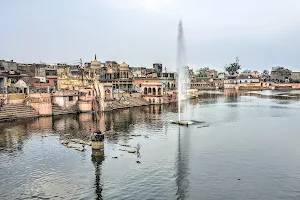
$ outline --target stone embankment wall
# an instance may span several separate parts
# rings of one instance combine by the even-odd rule
[[[25,99],[25,94],[23,93],[14,93],[10,94],[0,94],[0,99],[3,99],[5,104],[20,104],[24,103]]]
[[[41,116],[49,116],[53,114],[52,111],[51,94],[47,93],[35,93],[33,94],[29,94],[29,96],[27,100],[27,105],[33,108],[39,112],[37,113]]]

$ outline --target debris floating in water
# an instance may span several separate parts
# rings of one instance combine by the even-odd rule
[[[128,147],[132,147],[130,145],[124,144],[120,144],[120,146]]]
[[[189,125],[189,123],[185,121],[171,120],[171,123],[180,125],[187,126]]]
[[[118,149],[121,151],[128,151],[125,149]]]
[[[133,134],[130,136],[137,137],[142,136],[139,134]]]
[[[128,153],[136,153],[136,150],[127,150]]]

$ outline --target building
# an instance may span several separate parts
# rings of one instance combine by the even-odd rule
[[[17,68],[17,63],[12,60],[10,61],[0,60],[0,72],[1,70],[4,71],[15,71],[19,70]]]
[[[153,69],[154,69],[156,73],[162,73],[163,69],[162,71],[162,64],[160,63],[154,63],[153,65]]]
[[[47,65],[46,65],[40,64],[42,65],[37,65],[35,68],[35,78],[38,78],[40,81],[40,87],[50,87],[53,89],[55,89],[57,86],[57,68],[56,70],[53,66]]]
[[[218,72],[217,78],[221,79],[225,79],[225,73],[224,72],[220,72],[219,74]]]
[[[161,83],[154,82],[150,83],[149,82],[145,83],[142,83],[142,97],[150,103],[153,104],[159,104],[164,103],[163,92],[164,94],[163,88],[163,84]]]
[[[250,76],[252,75],[246,76],[241,75],[236,78],[236,83],[259,83],[260,81],[260,79],[255,77]]]
[[[69,89],[77,86],[82,87],[86,87],[92,83],[96,80],[103,83],[111,83],[114,90],[115,89],[121,89],[127,91],[133,87],[133,76],[129,68],[128,64],[124,62],[121,65],[114,61],[106,61],[104,64],[97,60],[96,54],[94,60],[88,65],[84,67],[74,66],[66,67],[61,69],[57,69],[58,81],[57,86],[58,84],[58,89],[69,88]]]
[[[146,77],[146,68],[144,67],[131,67],[128,69],[132,72],[133,78],[139,78],[144,77],[142,78]]]
[[[224,80],[222,79],[217,78],[201,77],[196,77],[192,79],[191,78],[191,82],[190,86],[192,89],[207,90],[223,89],[224,87]]]

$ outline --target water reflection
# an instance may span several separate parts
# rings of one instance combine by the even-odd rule
[[[102,200],[102,189],[103,191],[102,185],[100,181],[101,175],[101,167],[102,163],[104,160],[105,159],[104,154],[104,150],[94,150],[93,148],[91,159],[94,165],[95,169],[95,189],[96,199],[98,200]]]
[[[176,195],[178,200],[188,199],[189,195],[189,181],[188,177],[189,173],[189,166],[188,168],[189,160],[188,161],[189,153],[189,129],[186,127],[180,127],[179,125],[178,130],[178,140],[177,155],[176,164],[175,162],[176,168],[176,182],[177,188]]]
[[[29,135],[26,130],[27,130],[27,125],[25,124],[19,124],[15,122],[10,123],[12,124],[5,123],[0,125],[0,151],[6,151],[12,154],[9,155],[15,155],[12,153],[17,152],[21,152],[23,148],[24,144],[29,137]]]

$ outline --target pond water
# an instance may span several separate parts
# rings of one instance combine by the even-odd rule
[[[180,127],[169,122],[178,117],[176,104],[135,108],[116,111],[109,113],[101,114],[100,123],[93,122],[93,115],[88,113],[82,114],[23,120],[12,122],[1,122],[0,127],[0,199],[138,199],[203,199],[207,200],[244,199],[260,199],[264,200],[285,199],[300,199],[300,134],[298,125],[300,117],[300,102],[292,100],[282,100],[261,98],[225,92],[223,95],[210,93],[201,95],[199,99],[193,99],[186,102],[182,109],[182,119],[187,120],[193,123],[188,127]],[[106,133],[104,153],[93,152],[89,146],[85,147],[87,151],[81,152],[63,146],[60,141],[67,138],[77,138],[88,140],[90,133],[97,127]],[[133,149],[137,144],[141,144],[140,155],[127,153],[118,149]],[[119,144],[128,144],[132,147],[123,147]]]

